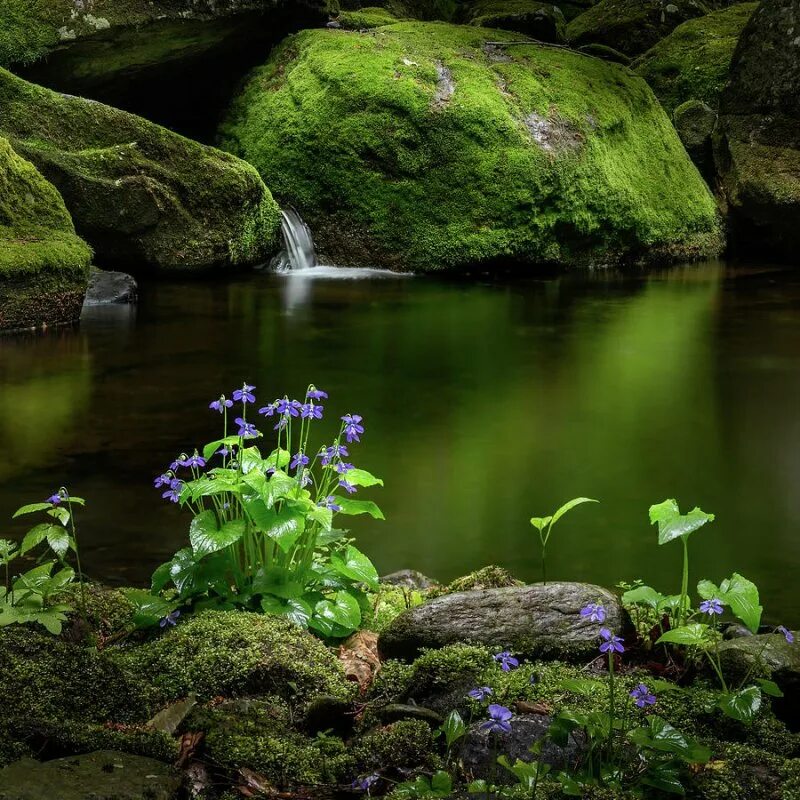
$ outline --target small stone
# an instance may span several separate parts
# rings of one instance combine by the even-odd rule
[[[404,588],[420,590],[430,588],[436,585],[436,582],[419,571],[411,569],[404,569],[385,575],[380,578],[380,583]]]
[[[89,306],[109,304],[132,304],[137,302],[138,288],[136,280],[128,274],[121,272],[92,269],[85,299],[84,305]]]

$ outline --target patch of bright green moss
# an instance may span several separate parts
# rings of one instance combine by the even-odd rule
[[[756,7],[757,3],[742,3],[683,23],[636,61],[632,68],[647,81],[669,114],[687,100],[699,100],[716,109],[722,89],[727,81],[732,56],[742,31]]]
[[[352,749],[358,774],[367,774],[379,770],[384,774],[399,771],[405,776],[413,772],[428,772],[438,766],[433,734],[429,725],[422,720],[410,719],[396,722],[390,725],[374,729],[361,737],[353,744]]]
[[[561,49],[528,45],[486,46],[487,32],[473,27],[407,22],[364,33],[323,30],[306,31],[285,41],[238,95],[220,132],[223,146],[254,164],[280,200],[296,207],[309,222],[322,250],[341,263],[376,264],[416,270],[456,270],[469,265],[498,262],[580,265],[686,258],[719,252],[722,242],[714,201],[647,85],[624,68]],[[515,41],[514,33],[491,31],[493,41]]]
[[[336,19],[344,29],[351,30],[363,30],[381,27],[386,25],[393,24],[399,20],[396,16],[386,9],[378,7],[366,7],[357,10],[340,12]]]

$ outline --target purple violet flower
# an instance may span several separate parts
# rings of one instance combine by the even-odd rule
[[[184,460],[181,465],[187,467],[194,468],[192,467],[200,468],[205,467],[206,461],[203,457],[199,456],[196,451],[192,456]]]
[[[320,458],[323,466],[328,466],[335,458],[348,457],[349,455],[349,451],[345,445],[338,445],[334,445],[320,450]]]
[[[295,400],[289,400],[288,398],[284,398],[277,401],[276,406],[276,412],[283,416],[289,416],[298,417],[300,413],[301,405],[299,401]]]
[[[308,456],[301,452],[297,452],[294,456],[290,464],[290,469],[295,469],[300,466],[307,466],[310,460]]]
[[[651,693],[648,687],[644,684],[640,684],[635,689],[630,692],[630,697],[634,699],[635,705],[640,708],[644,708],[649,705],[653,705],[656,703],[656,699],[655,695]]]
[[[305,487],[313,483],[313,479],[308,470],[304,470],[301,480],[301,487]]]
[[[506,672],[510,671],[510,670],[519,666],[519,660],[508,651],[503,651],[493,656],[494,660],[499,662],[502,670]]]
[[[254,424],[246,422],[242,417],[236,417],[235,422],[239,427],[237,435],[244,438],[254,438],[259,435]]]
[[[363,434],[365,429],[360,423],[362,422],[362,416],[355,414],[347,414],[340,419],[344,422],[344,432],[348,443],[355,441],[360,443],[360,434]]]
[[[209,404],[209,408],[213,410],[218,411],[221,415],[225,408],[231,408],[233,405],[233,401],[222,396],[217,400],[213,401]]]
[[[45,502],[51,503],[53,505],[58,505],[62,502],[63,498],[61,497],[60,493],[56,493],[47,498]]]
[[[623,645],[624,639],[615,635],[607,628],[602,628],[600,631],[600,636],[604,641],[600,644],[599,649],[601,653],[608,653],[613,652],[624,653],[624,647]]]
[[[336,503],[334,496],[328,496],[328,497],[318,502],[317,505],[321,507],[326,508],[335,513],[341,511],[341,506]]]
[[[787,643],[792,644],[794,643],[795,639],[794,633],[786,628],[785,626],[781,625],[776,628],[775,631],[783,635]]]
[[[179,502],[184,483],[182,480],[174,479],[170,482],[170,488],[162,494],[162,498],[170,500],[170,502],[175,503]]]
[[[493,693],[492,687],[484,686],[482,687],[476,687],[468,692],[468,697],[481,702],[487,700]]]
[[[513,716],[512,712],[506,707],[496,704],[491,704],[488,706],[489,720],[481,724],[480,728],[491,733],[511,733],[511,728],[510,720]]]
[[[357,778],[351,785],[352,788],[362,792],[369,793],[371,788],[379,779],[379,775],[375,774],[372,774],[361,778]]]
[[[334,466],[335,471],[340,474],[345,474],[355,468],[353,464],[341,461],[338,461]]]
[[[348,481],[343,478],[339,480],[338,485],[344,489],[348,494],[352,494],[358,491],[357,490],[356,486],[352,484]]]
[[[251,403],[255,403],[256,398],[252,392],[257,387],[244,383],[241,389],[233,390],[232,397],[234,401],[240,401],[244,404]]]
[[[165,472],[154,479],[153,483],[155,488],[159,488],[163,486],[168,486],[174,478],[173,474],[170,472]],[[52,498],[48,498],[48,502],[53,502]]]
[[[301,418],[318,419],[323,419],[323,411],[324,407],[321,405],[316,405],[308,403],[310,404],[303,404],[300,409]]]
[[[226,457],[233,453],[233,448],[224,445],[218,449],[215,453],[224,457]]]
[[[601,623],[605,621],[607,613],[603,605],[598,603],[592,603],[580,610],[580,617],[587,618],[591,622],[597,622]]]
[[[258,413],[261,415],[268,416],[273,416],[277,408],[277,401],[276,401],[258,409]]]
[[[161,619],[159,623],[160,627],[164,628],[168,626],[175,626],[177,623],[177,621],[181,614],[180,610],[177,610],[170,613]]]
[[[309,399],[316,400],[327,399],[329,395],[325,391],[318,389],[313,386],[308,390],[306,397]]]
[[[710,615],[719,615],[723,614],[723,607],[721,601],[717,598],[712,598],[712,599],[703,601],[698,608],[702,613]]]

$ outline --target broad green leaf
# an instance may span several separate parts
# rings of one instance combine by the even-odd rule
[[[373,501],[354,500],[347,498],[336,496],[335,503],[341,507],[341,513],[351,515],[370,514],[374,519],[385,520],[383,513],[377,505]]]
[[[335,635],[340,629],[351,632],[357,628],[361,621],[361,610],[358,602],[348,591],[339,591],[331,598],[318,602],[314,609],[314,614],[311,622],[312,626],[321,631],[328,629],[332,631],[331,635]]]
[[[709,626],[701,623],[691,623],[691,624],[673,629],[665,632],[655,644],[666,643],[702,647],[709,642],[709,634],[710,630]]]
[[[274,566],[267,569],[257,576],[252,585],[253,593],[273,595],[284,600],[301,598],[306,590],[292,570],[278,566]]]
[[[351,545],[342,553],[335,553],[331,555],[331,566],[340,574],[357,582],[364,583],[374,590],[378,589],[379,577],[377,571],[369,558]]]
[[[675,499],[670,499],[650,507],[649,514],[651,524],[658,524],[658,542],[660,546],[675,539],[687,536],[701,527],[715,519],[714,514],[707,514],[697,507],[685,515],[681,515]]]
[[[447,746],[450,747],[457,741],[463,737],[466,733],[466,725],[463,719],[457,710],[453,710],[448,715],[443,724],[441,729],[444,735]]]
[[[761,707],[762,699],[761,690],[756,686],[751,686],[738,691],[722,694],[718,702],[719,708],[728,716],[736,720],[747,723],[752,722]]]
[[[67,531],[64,527],[56,526],[51,526],[47,534],[47,541],[49,546],[58,557],[63,560],[71,546],[72,540]]]
[[[666,597],[652,588],[645,585],[625,592],[622,596],[622,602],[626,605],[644,605],[656,609],[666,600]]]
[[[562,679],[558,684],[559,687],[573,693],[585,696],[592,696],[602,689],[605,685],[601,681],[589,678],[585,679]]]
[[[54,575],[44,586],[46,596],[61,591],[74,581],[75,577],[75,572],[71,567],[65,566]]]
[[[26,591],[41,594],[44,587],[49,583],[54,563],[49,561],[34,568],[19,576],[13,583],[14,594]]]
[[[773,681],[765,679],[756,679],[756,682],[763,693],[776,698],[782,698],[784,694],[778,685]]]
[[[760,604],[759,591],[755,584],[738,573],[734,573],[731,578],[724,580],[719,586],[708,580],[703,580],[699,582],[697,587],[699,595],[706,600],[714,598],[718,599],[725,605],[729,606],[731,610],[748,628],[752,633],[757,633],[760,626],[763,608]]]
[[[239,436],[228,436],[228,437],[208,443],[203,447],[203,458],[207,461],[223,446],[239,445]]]
[[[48,502],[49,503],[35,503],[22,506],[13,513],[12,520],[20,516],[41,511],[45,511],[53,508],[52,504]]]
[[[307,512],[307,517],[313,521],[318,522],[324,531],[330,531],[332,528],[332,521],[333,515],[331,510],[325,507],[317,506],[316,505]]]
[[[269,595],[262,598],[261,604],[262,610],[268,614],[278,616],[283,616],[289,619],[300,627],[307,628],[312,614],[312,607],[301,598],[283,599]]]
[[[530,520],[531,525],[535,527],[541,533],[553,519],[550,515],[545,517],[532,517]]]
[[[158,625],[161,620],[177,608],[177,604],[166,600],[159,596],[143,590],[135,589],[128,589],[123,591],[126,598],[134,607],[133,623],[138,628],[146,628]]]
[[[69,510],[63,507],[55,507],[48,510],[46,513],[50,516],[58,520],[62,525],[66,526],[69,522],[71,516]]]
[[[20,550],[20,554],[23,555],[35,548],[47,539],[51,532],[63,531],[63,528],[52,523],[41,523],[28,531],[23,540]]]
[[[468,785],[467,790],[469,794],[486,794],[488,791],[488,786],[486,781],[482,779],[471,781]]]
[[[580,497],[578,498],[574,498],[563,505],[553,514],[551,525],[555,525],[555,523],[569,511],[580,504],[589,503],[598,503],[599,501],[590,498]]]
[[[367,471],[359,468],[355,468],[348,471],[345,476],[348,482],[355,486],[365,487],[369,487],[377,485],[384,486],[383,480],[376,477]]]
[[[218,531],[218,525],[216,513],[211,510],[206,510],[196,515],[190,523],[189,538],[195,558],[199,559],[208,554],[218,549],[215,544],[214,536]]]
[[[639,779],[642,784],[656,789],[662,792],[680,795],[685,795],[685,790],[680,780],[680,772],[675,768],[665,764],[658,764],[649,768]]]
[[[430,782],[431,789],[436,796],[444,798],[452,796],[452,777],[445,771],[441,770],[437,770],[433,775]]]

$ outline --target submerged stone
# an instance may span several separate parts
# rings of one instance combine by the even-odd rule
[[[592,603],[601,603],[606,609],[605,627],[624,635],[629,622],[616,595],[601,587],[582,583],[554,582],[517,587],[467,591],[442,596],[400,614],[380,636],[379,647],[384,658],[413,659],[423,648],[439,648],[456,643],[471,643],[511,650],[514,655],[532,658],[572,661],[585,659],[597,653],[599,625],[580,616],[581,609]]]
[[[89,242],[104,265],[130,265],[139,269],[184,270],[238,267],[263,261],[278,248],[279,209],[256,172],[249,165],[225,153],[193,142],[143,119],[96,102],[59,94],[29,83],[0,68],[0,135],[7,137],[16,152],[31,161],[61,193],[79,234]]]
[[[723,243],[713,198],[689,160],[671,124],[646,84],[623,67],[558,48],[519,44],[519,35],[496,30],[489,45],[486,32],[474,27],[404,22],[363,33],[328,30],[306,31],[285,41],[251,78],[233,104],[220,133],[223,146],[254,164],[283,204],[294,205],[313,229],[319,248],[338,262],[421,270],[461,270],[477,266],[557,264],[571,266],[668,261],[718,253]]]
[[[86,288],[91,254],[89,247],[77,236],[70,216],[58,191],[33,166],[14,151],[7,139],[0,138],[0,330],[55,325],[74,322],[78,319]]]

